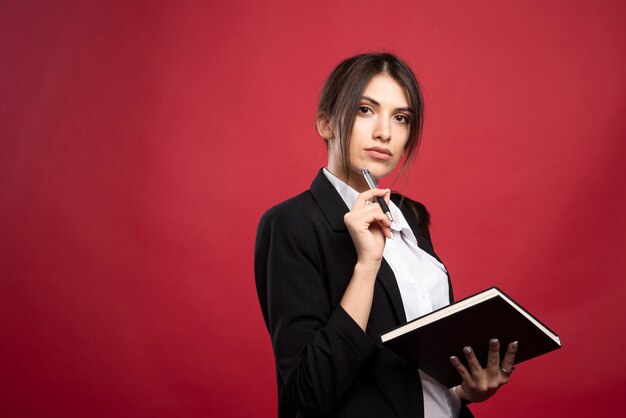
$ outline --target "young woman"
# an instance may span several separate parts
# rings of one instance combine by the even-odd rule
[[[472,416],[465,404],[486,400],[510,379],[517,343],[511,343],[500,360],[498,340],[489,341],[487,368],[483,369],[469,346],[464,349],[469,370],[455,356],[450,359],[462,377],[462,385],[449,390],[426,375],[410,368],[406,362],[381,345],[380,333],[453,302],[452,292],[447,271],[433,250],[428,228],[430,217],[422,204],[381,189],[370,190],[359,170],[364,167],[377,179],[387,176],[398,166],[411,161],[418,148],[423,118],[423,101],[417,81],[406,64],[392,54],[359,54],[340,63],[330,75],[321,94],[316,122],[319,133],[327,143],[328,165],[318,173],[309,190],[270,209],[260,220],[255,251],[255,272],[258,295],[275,354],[280,417],[443,417]],[[375,197],[382,197],[388,202],[393,222],[383,212]]]

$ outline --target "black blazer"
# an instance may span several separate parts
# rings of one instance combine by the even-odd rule
[[[279,417],[423,417],[423,398],[419,374],[403,360],[381,345],[380,334],[406,322],[401,296],[392,270],[384,259],[377,277],[368,327],[366,334],[340,306],[342,296],[352,276],[357,257],[355,248],[343,220],[348,207],[320,169],[309,190],[270,209],[262,216],[258,229],[255,250],[255,272],[257,291],[265,322],[270,333],[276,361],[279,408]],[[392,194],[393,201],[398,204],[414,233],[420,247],[436,258],[428,230],[428,214],[422,204]],[[461,416],[472,416],[464,405]]]

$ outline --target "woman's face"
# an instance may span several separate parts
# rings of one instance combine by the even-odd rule
[[[408,140],[412,115],[410,111],[409,104],[404,88],[388,75],[381,74],[372,78],[362,95],[350,139],[348,149],[349,165],[351,171],[348,180],[350,185],[361,193],[368,188],[360,172],[361,167],[367,168],[376,179],[382,178],[390,173],[397,165],[401,158]],[[344,171],[337,144],[330,140],[328,169],[335,175],[345,181],[348,176]]]

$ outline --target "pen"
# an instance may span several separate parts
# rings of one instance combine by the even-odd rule
[[[377,184],[375,180],[372,176],[368,169],[364,168],[361,168],[361,172],[365,179],[370,189],[377,189]],[[383,197],[375,197],[380,206],[382,210],[388,218],[391,223],[393,220],[391,213],[387,204]]]

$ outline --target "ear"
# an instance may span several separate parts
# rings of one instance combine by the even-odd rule
[[[330,119],[327,115],[323,114],[318,114],[316,121],[316,126],[319,134],[323,139],[327,141],[333,139],[333,135],[332,124]]]

